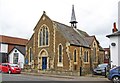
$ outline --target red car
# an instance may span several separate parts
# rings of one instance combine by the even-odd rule
[[[18,68],[20,67],[16,64],[6,63],[1,63],[0,66],[0,71],[2,72],[11,74],[12,73],[21,73],[21,68]]]

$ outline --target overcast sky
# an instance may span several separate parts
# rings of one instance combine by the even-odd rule
[[[33,30],[38,21],[43,13],[43,11],[46,11],[46,14],[53,20],[63,23],[67,25],[70,25],[70,23],[69,23],[71,18],[72,6],[74,4],[75,11],[76,17],[77,22],[78,20],[77,28],[81,30],[86,31],[90,36],[95,35],[100,43],[101,46],[107,48],[105,47],[109,47],[109,39],[105,36],[112,33],[113,23],[114,22],[118,22],[118,4],[119,0],[0,0],[0,35],[4,35],[16,37],[25,38],[29,39],[31,36],[33,32]]]

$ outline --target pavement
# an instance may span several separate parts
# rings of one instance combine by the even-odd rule
[[[47,74],[40,73],[26,72],[21,72],[21,74],[28,75],[40,76],[44,76],[47,77],[45,76],[49,77],[62,78],[70,79],[81,78],[82,77],[83,79],[83,77],[96,78],[105,78],[105,76],[95,75],[89,74],[85,76],[73,76],[61,75]]]

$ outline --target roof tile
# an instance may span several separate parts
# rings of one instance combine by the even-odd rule
[[[0,36],[0,42],[3,43],[13,44],[20,45],[26,45],[28,41],[27,39],[20,38],[7,36],[1,35]]]

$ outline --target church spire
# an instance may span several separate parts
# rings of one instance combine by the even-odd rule
[[[70,24],[71,22],[71,27],[76,28],[77,28],[76,23],[78,23],[76,20],[74,8],[74,5],[72,5],[72,12],[71,19]]]

